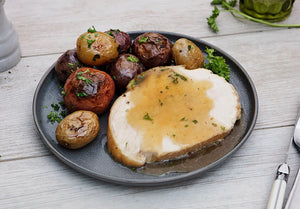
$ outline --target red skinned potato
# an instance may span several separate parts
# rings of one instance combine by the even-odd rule
[[[171,53],[172,44],[169,39],[162,35],[157,33],[152,32],[148,32],[141,35],[136,38],[133,43],[132,50],[133,48],[133,53],[139,58],[143,65],[147,68],[151,68],[153,67],[166,65],[170,63],[172,54]]]
[[[104,32],[106,33],[114,38],[116,38],[115,39],[119,45],[119,54],[124,53],[128,52],[128,51],[131,46],[131,39],[129,35],[125,32],[121,31],[118,29],[109,29],[111,30]]]
[[[81,67],[82,67],[82,63],[79,60],[77,56],[77,52],[76,49],[70,49],[72,50],[68,50],[63,54],[59,57],[55,65],[55,70],[58,78],[61,82],[65,82],[69,75],[77,69]]]
[[[64,102],[68,110],[72,112],[78,110],[88,110],[93,112],[97,114],[100,114],[107,110],[114,96],[115,92],[115,85],[113,80],[110,75],[102,71],[95,69],[86,67],[82,67],[77,70],[69,76],[64,86],[63,92],[63,96]]]
[[[137,75],[143,72],[145,68],[144,67],[136,56],[126,53],[128,54],[124,54],[120,55],[118,59],[110,66],[109,70],[110,74],[114,80],[115,82],[116,87],[121,90],[124,90],[129,82],[131,80]]]

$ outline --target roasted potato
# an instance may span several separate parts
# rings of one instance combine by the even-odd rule
[[[143,72],[144,68],[145,69],[137,57],[131,54],[123,54],[119,56],[119,58],[110,66],[109,70],[110,74],[114,80],[117,88],[120,90],[124,90],[129,82],[131,80],[137,75]]]
[[[131,39],[129,35],[125,32],[121,31],[118,29],[109,29],[111,30],[104,32],[106,33],[114,38],[116,38],[115,39],[119,45],[119,54],[125,53],[128,52],[128,51],[131,46]]]
[[[115,91],[115,85],[113,80],[110,75],[109,75],[103,71],[91,68],[84,67],[80,68],[70,75],[65,84],[63,90],[63,96],[64,102],[68,110],[72,112],[78,110],[88,110],[100,115],[102,113],[109,107],[110,103],[113,98]]]
[[[72,50],[67,50],[65,53],[60,56],[55,65],[55,70],[58,78],[61,82],[65,82],[66,80],[72,72],[81,67],[82,67],[82,63],[79,60],[77,56],[77,52],[76,49],[70,49]]]
[[[157,33],[152,32],[148,32],[141,35],[136,38],[133,43],[132,50],[133,48],[133,53],[137,56],[145,67],[148,68],[170,64],[171,60],[171,52],[172,44],[169,39],[162,35]]]
[[[77,149],[82,147],[86,145],[95,139],[98,134],[100,130],[100,125],[98,116],[94,113],[90,111],[84,111],[80,110],[73,113],[64,118],[59,124],[56,129],[56,138],[59,144],[67,148],[72,149]]]
[[[89,66],[98,66],[110,63],[114,61],[118,56],[118,49],[119,45],[115,39],[109,35],[105,33],[101,32],[93,31],[92,32],[88,32],[81,34],[77,40],[77,52],[79,60],[83,63]]]
[[[199,47],[189,40],[184,38],[182,38],[177,40],[174,44],[172,48],[172,55],[176,65],[183,65],[188,69],[194,69],[203,67],[204,63],[204,59],[203,54]]]

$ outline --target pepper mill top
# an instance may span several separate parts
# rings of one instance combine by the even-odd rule
[[[11,68],[17,64],[20,60],[21,56],[21,54],[18,37],[16,32],[13,27],[11,23],[7,18],[5,14],[3,6],[5,2],[5,0],[0,0],[0,72],[2,72]]]

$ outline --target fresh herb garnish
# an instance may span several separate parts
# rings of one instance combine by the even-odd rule
[[[164,68],[160,69],[160,71],[165,71],[170,69],[168,68]]]
[[[43,107],[46,109],[49,107],[45,105]]]
[[[146,113],[143,118],[143,119],[152,121],[153,119],[148,115],[150,114]]]
[[[83,92],[81,93],[77,93],[75,94],[79,97],[84,97],[88,96],[87,93]]]
[[[163,102],[159,99],[160,106],[164,105],[163,104]]]
[[[183,80],[183,81],[187,81],[187,78],[180,74],[176,73],[175,72],[175,76],[177,76]]]
[[[188,124],[187,124],[183,127],[187,128],[188,126]]]
[[[224,131],[225,131],[225,127],[223,126],[219,127]]]
[[[87,39],[88,48],[90,48],[92,44],[97,40],[93,39]]]
[[[204,63],[204,67],[211,70],[218,75],[224,77],[226,81],[229,81],[230,79],[230,69],[228,65],[226,64],[226,60],[221,56],[215,56],[214,54],[215,50],[213,49],[206,48],[205,52],[209,55],[208,56],[204,58],[208,61],[208,63]]]
[[[119,33],[121,31],[118,29],[111,29],[109,30],[116,32],[114,33]]]
[[[63,118],[67,116],[67,113],[64,111],[62,111],[58,114]]]
[[[110,31],[108,31],[107,34],[113,37],[114,37],[113,33]]]
[[[135,63],[139,62],[139,60],[133,56],[131,54],[128,58],[127,56],[127,60],[132,62]]]
[[[92,33],[96,32],[96,30],[94,26],[93,26],[86,31]]]
[[[166,85],[165,89],[169,89],[168,85],[167,87]]]
[[[56,121],[57,122],[60,123],[62,119],[60,118],[56,112],[52,111],[47,115],[47,117],[53,125]]]
[[[85,38],[86,34],[85,34],[81,36],[81,40],[83,40]]]
[[[89,79],[83,76],[82,77],[82,73],[86,73],[89,71],[87,70],[84,72],[78,72],[76,76],[78,80],[82,80],[86,82],[88,85],[92,83]]]
[[[73,69],[74,68],[74,64],[72,63],[68,63],[69,66]]]
[[[139,43],[143,43],[147,41],[148,39],[148,37],[146,37],[142,36],[139,41]]]
[[[218,5],[222,6],[223,10],[220,10],[222,11],[227,11],[231,13],[234,17],[244,19],[250,20],[255,22],[263,24],[274,27],[282,27],[293,28],[300,27],[300,24],[286,24],[288,25],[282,24],[278,24],[267,21],[250,16],[234,8],[236,6],[237,0],[231,0],[228,2],[225,0],[213,0],[211,3],[211,5],[215,5],[211,16],[208,18],[207,19],[207,23],[211,29],[215,32],[217,32],[219,31],[218,27],[216,23],[216,18],[219,16],[220,12],[220,11],[218,8],[216,5]]]
[[[190,45],[188,45],[188,51],[191,51],[189,50],[194,49],[194,46]]]
[[[185,121],[187,119],[184,117],[179,120],[181,121]]]
[[[58,104],[54,104],[52,101],[51,106],[55,111],[58,111],[60,107],[59,106]]]
[[[191,121],[195,124],[197,124],[199,122],[196,120]]]
[[[61,93],[63,96],[67,96],[67,93],[68,89],[65,91],[61,91]]]

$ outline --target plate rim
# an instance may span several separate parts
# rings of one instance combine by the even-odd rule
[[[175,36],[179,38],[186,38],[192,41],[195,41],[214,49],[219,53],[226,56],[231,62],[233,62],[246,78],[250,85],[251,90],[252,90],[254,107],[253,108],[254,112],[252,121],[248,129],[245,133],[242,139],[233,149],[216,161],[202,168],[189,172],[178,175],[152,179],[143,179],[139,180],[122,178],[103,175],[75,163],[63,156],[48,140],[39,124],[37,116],[37,98],[40,91],[45,81],[51,72],[54,68],[56,62],[46,71],[40,80],[37,86],[34,94],[32,107],[33,117],[34,123],[43,142],[53,154],[63,162],[72,168],[84,174],[92,177],[106,182],[130,186],[156,186],[174,183],[179,182],[193,178],[202,174],[223,162],[229,158],[235,152],[245,143],[251,134],[255,126],[257,120],[258,114],[258,96],[253,82],[251,78],[247,72],[239,62],[229,54],[218,47],[203,40],[188,35],[177,33],[164,31],[148,30],[142,30],[140,31],[128,31],[127,33],[130,35],[140,35],[147,32],[152,32],[159,33],[166,36]]]

